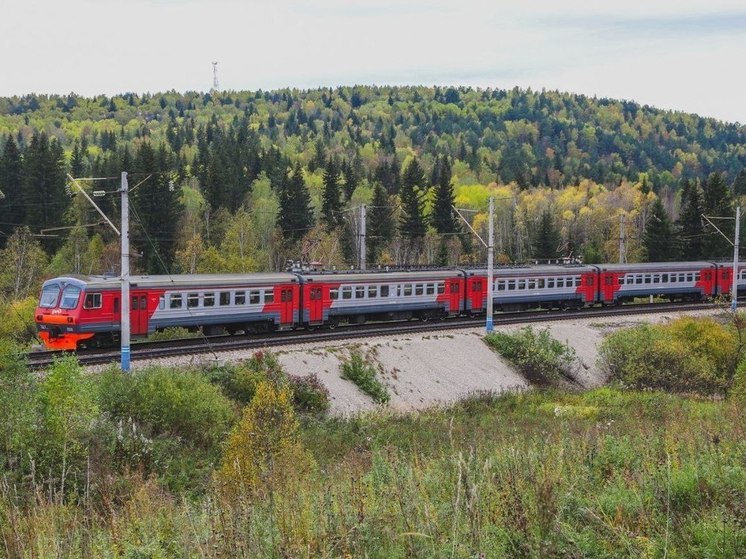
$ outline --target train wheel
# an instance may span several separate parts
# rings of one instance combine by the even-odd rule
[[[339,323],[339,319],[335,317],[334,318],[330,318],[328,322],[328,327],[330,330],[334,330],[338,327]]]

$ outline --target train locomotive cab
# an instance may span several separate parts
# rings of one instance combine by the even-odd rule
[[[55,350],[76,350],[88,340],[94,337],[94,332],[81,331],[80,314],[85,298],[86,286],[85,281],[75,278],[62,277],[47,281],[43,285],[39,302],[35,314],[35,320],[40,338],[47,348]]]

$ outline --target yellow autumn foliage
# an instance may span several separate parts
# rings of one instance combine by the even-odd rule
[[[229,493],[235,495],[253,494],[258,495],[268,494],[278,490],[291,491],[305,475],[311,471],[314,465],[313,458],[304,448],[299,438],[299,424],[292,406],[292,393],[287,385],[279,386],[271,382],[261,382],[257,387],[254,397],[244,411],[242,418],[230,434],[222,464],[217,474],[218,480]]]

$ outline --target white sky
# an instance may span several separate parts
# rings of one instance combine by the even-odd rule
[[[528,86],[632,100],[651,105],[746,123],[746,0],[628,0],[613,2],[594,0],[312,0],[0,0],[0,96],[46,93],[93,95],[103,93],[209,90],[212,84],[212,61],[216,59],[221,89],[233,90],[356,84],[427,85],[465,85],[505,88]]]

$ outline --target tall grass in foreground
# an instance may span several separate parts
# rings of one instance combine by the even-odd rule
[[[0,484],[0,555],[11,557],[375,557],[653,557],[743,557],[746,553],[746,430],[742,405],[734,401],[707,401],[650,393],[638,393],[604,389],[581,394],[551,392],[476,398],[453,407],[405,417],[383,414],[331,420],[308,419],[301,426],[301,441],[317,462],[300,484],[270,486],[268,492],[224,492],[209,488],[204,495],[188,500],[164,490],[156,478],[144,479],[134,472],[119,483],[117,502],[107,500],[106,484],[100,484],[98,494],[82,495],[78,502],[54,503],[42,498],[19,500],[10,484]]]

